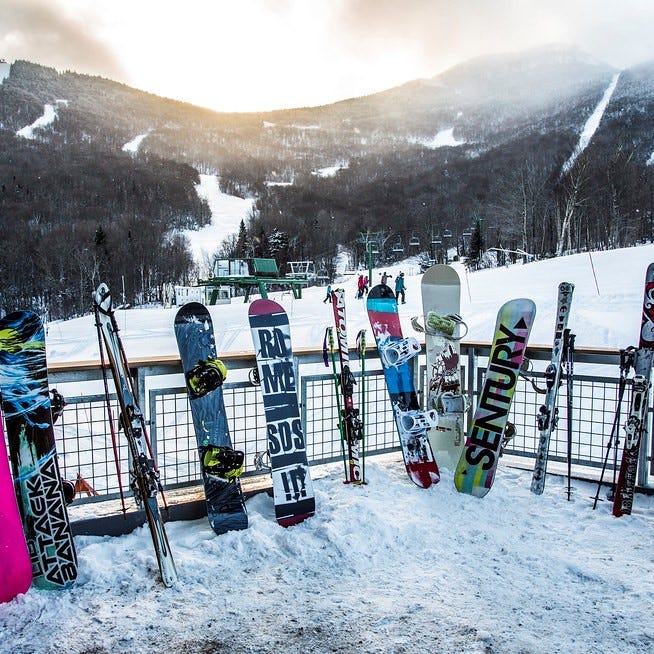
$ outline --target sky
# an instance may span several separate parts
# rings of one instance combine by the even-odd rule
[[[517,51],[552,43],[573,44],[618,69],[654,58],[654,41],[650,34],[654,19],[654,3],[650,0],[393,0],[101,0],[0,0],[0,57],[10,62],[20,58],[56,68],[106,77],[137,88],[220,111],[253,111],[319,105],[380,91],[414,79],[433,76],[460,62],[487,53]]]

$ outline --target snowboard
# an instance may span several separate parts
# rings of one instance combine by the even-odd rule
[[[411,369],[410,359],[419,353],[421,348],[415,339],[403,337],[396,298],[392,289],[383,283],[371,288],[367,298],[367,308],[369,319],[379,352],[387,388],[394,416],[406,469],[411,480],[419,487],[427,488],[440,481],[440,473],[426,432],[435,424],[437,418],[435,410],[423,412],[420,406]]]
[[[460,363],[460,350],[461,326],[457,323],[452,334],[428,327],[431,316],[451,316],[460,314],[460,279],[455,269],[446,264],[437,264],[424,271],[421,283],[421,289],[425,327],[425,339],[428,387],[425,402],[425,408],[438,410],[438,425],[429,430],[428,434],[434,455],[440,467],[445,467],[452,470],[456,467],[465,443],[464,424],[464,417],[467,406],[467,398],[462,394]]]
[[[47,374],[44,327],[38,315],[29,311],[17,311],[0,319],[0,389],[8,439],[12,472],[25,535],[32,562],[33,585],[42,589],[62,589],[70,587],[77,578],[77,557],[57,458]]]
[[[2,418],[0,417],[0,568],[0,603],[9,602],[19,594],[27,592],[31,584],[32,578],[32,565],[24,534],[7,455]]]
[[[514,299],[505,303],[499,310],[486,374],[475,411],[468,432],[466,443],[456,468],[454,478],[457,491],[480,497],[485,496],[490,490],[493,483],[502,445],[503,436],[520,370],[525,354],[530,331],[534,321],[536,310],[534,302],[529,299]]]
[[[308,462],[298,399],[289,321],[283,306],[269,299],[257,299],[250,305],[248,313],[258,370],[266,420],[270,463],[273,483],[273,495],[276,518],[279,524],[285,527],[297,524],[315,514],[315,500]]]
[[[650,263],[646,271],[639,343],[634,360],[634,374],[629,413],[625,427],[625,439],[613,504],[613,515],[617,517],[631,514],[636,482],[641,444],[647,431],[649,400],[654,353],[654,263]]]
[[[248,528],[248,519],[236,466],[242,468],[243,452],[235,453],[232,447],[224,402],[222,385],[226,373],[217,357],[212,320],[209,312],[205,306],[195,301],[182,306],[176,314],[174,328],[185,377],[197,443],[206,501],[207,515],[210,525],[217,534]],[[223,463],[223,468],[211,465],[214,458]],[[230,468],[230,461],[234,462]]]

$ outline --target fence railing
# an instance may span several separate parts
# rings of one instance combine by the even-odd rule
[[[66,408],[55,426],[60,465],[64,477],[73,480],[80,474],[99,495],[77,499],[76,504],[117,500],[121,488],[128,489],[128,450],[122,433],[112,435],[104,399],[101,367],[97,361],[50,365],[49,383],[65,396]],[[617,407],[620,352],[614,349],[582,348],[576,349],[571,404],[571,431],[568,435],[568,403],[566,383],[560,387],[558,406],[558,427],[552,435],[549,472],[567,461],[570,440],[574,476],[595,480],[606,459],[605,481],[611,481],[615,468],[615,448],[606,456]],[[199,487],[200,475],[195,436],[179,358],[174,356],[131,360],[131,366],[165,490]],[[342,455],[332,370],[324,367],[320,350],[302,349],[294,354],[309,461],[313,465],[339,461]],[[253,481],[269,481],[269,476],[255,468],[255,454],[268,448],[260,390],[248,381],[248,372],[256,365],[253,353],[221,354],[229,373],[223,388],[233,446],[245,452],[244,486]],[[532,468],[538,444],[536,417],[544,396],[533,387],[544,386],[544,372],[552,352],[549,347],[533,346],[526,351],[532,367],[528,374],[535,384],[521,377],[514,396],[510,418],[517,432],[505,449],[505,462]],[[369,347],[366,362],[366,393],[365,412],[367,457],[399,449],[394,420],[376,350]],[[464,386],[471,400],[471,416],[485,371],[491,344],[461,343]],[[652,449],[649,437],[641,449],[638,485],[646,489],[653,485]],[[426,365],[424,354],[414,359],[414,374],[421,397],[425,395]],[[623,424],[630,401],[630,383],[621,404]],[[119,409],[115,402],[111,409],[117,430]],[[119,458],[120,477],[116,471],[114,447]],[[617,431],[621,445],[624,441],[622,423]],[[355,403],[360,402],[358,383],[355,387]],[[352,356],[352,369],[357,370],[356,356]]]

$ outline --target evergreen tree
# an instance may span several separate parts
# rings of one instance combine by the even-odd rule
[[[468,267],[475,269],[479,269],[481,258],[483,254],[484,247],[482,227],[483,219],[475,216],[473,219],[473,226],[471,238],[467,253],[468,261]]]

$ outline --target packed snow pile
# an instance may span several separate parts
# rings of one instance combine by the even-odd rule
[[[168,523],[167,529],[180,579],[173,589],[165,589],[161,584],[147,527],[122,537],[76,536],[80,576],[74,588],[61,592],[33,590],[0,607],[1,651],[22,654],[37,652],[52,654],[263,652],[338,652],[574,654],[639,653],[653,651],[654,563],[650,548],[654,532],[654,498],[637,494],[632,515],[615,519],[606,500],[592,510],[596,486],[574,481],[571,501],[566,501],[566,479],[550,476],[542,496],[530,493],[531,471],[514,470],[502,459],[492,491],[482,500],[456,492],[451,471],[443,468],[441,482],[427,490],[416,487],[407,476],[399,453],[366,460],[366,487],[343,485],[342,463],[312,469],[317,515],[287,530],[275,523],[272,499],[264,492],[248,499],[249,529],[216,537],[206,520]],[[531,297],[538,307],[530,342],[551,344],[558,282],[573,281],[575,290],[569,325],[577,335],[577,346],[624,347],[638,342],[645,270],[654,257],[654,245],[631,249],[580,255],[468,274],[457,264],[462,281],[462,314],[471,328],[466,340],[490,340],[498,306],[511,297]],[[129,357],[176,353],[173,325],[175,309],[142,309],[116,312],[125,348]],[[312,288],[300,300],[276,293],[289,314],[294,347],[318,347],[333,317],[323,288]],[[98,358],[93,317],[49,324],[47,343],[51,361]],[[238,301],[210,308],[216,326],[218,351],[252,350],[245,303]],[[410,334],[410,316],[421,314],[419,270],[412,261],[385,270],[394,276],[402,269],[407,279],[407,304],[399,307],[406,334]],[[368,326],[363,302],[355,299],[356,279],[345,280],[349,333]]]

